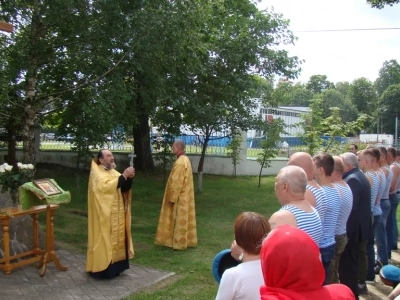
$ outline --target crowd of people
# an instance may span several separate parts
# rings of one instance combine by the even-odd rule
[[[351,145],[350,151],[335,157],[327,153],[319,153],[312,157],[306,152],[297,152],[291,156],[286,167],[282,168],[276,177],[275,194],[282,207],[267,220],[260,214],[253,212],[244,212],[237,217],[234,226],[234,240],[231,246],[231,256],[241,263],[228,269],[223,273],[216,299],[270,299],[283,300],[328,299],[337,300],[358,299],[359,295],[368,292],[367,284],[373,284],[382,267],[389,263],[392,251],[397,249],[398,232],[396,214],[400,191],[400,152],[391,147],[369,147],[359,152],[356,145]],[[91,276],[98,278],[114,278],[129,267],[129,259],[133,257],[134,251],[130,232],[131,190],[135,170],[132,166],[125,169],[121,175],[115,168],[114,157],[110,151],[103,149],[92,162],[88,193],[88,246],[86,270]],[[154,243],[178,250],[184,250],[197,245],[197,230],[195,213],[193,179],[190,161],[185,154],[185,144],[181,141],[175,141],[172,149],[177,158],[172,170],[166,187]]]
[[[265,222],[260,218],[249,217],[248,222],[257,222],[263,229],[256,233],[242,219],[255,213],[246,213],[239,216],[235,223],[235,239],[231,246],[231,256],[242,263],[228,270],[222,276],[217,299],[287,299],[358,299],[360,294],[368,294],[367,284],[373,284],[381,268],[389,263],[392,251],[397,249],[398,233],[396,215],[400,190],[400,152],[394,148],[376,147],[370,146],[359,152],[356,145],[351,145],[350,151],[338,156],[333,156],[327,153],[320,153],[312,157],[308,153],[298,152],[291,156],[286,167],[282,168],[276,178],[275,187],[275,194],[282,207],[269,218],[268,223],[270,227],[262,226]],[[244,276],[251,260],[252,268],[258,263],[258,272],[253,272],[251,276]],[[222,297],[228,288],[230,297]],[[243,240],[244,230],[250,230],[246,234]],[[246,258],[252,253],[250,261]]]

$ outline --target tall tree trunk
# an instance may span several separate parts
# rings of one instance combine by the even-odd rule
[[[206,135],[205,139],[202,146],[202,150],[198,166],[198,184],[197,191],[198,193],[202,193],[202,187],[203,171],[205,156],[206,150],[210,136],[208,135]]]
[[[7,160],[10,165],[15,166],[16,166],[17,162],[16,161],[16,132],[14,123],[12,118],[10,118],[7,129],[8,131],[8,158]]]
[[[154,162],[151,151],[150,140],[149,115],[143,111],[139,113],[139,122],[138,127],[134,129],[133,133],[134,141],[134,148],[136,156],[135,163],[135,168],[139,170],[153,170],[155,167]]]
[[[258,186],[259,188],[261,184],[261,180],[262,172],[264,165],[264,161],[261,165],[261,166],[258,178]]]
[[[28,65],[26,77],[26,96],[24,108],[23,137],[23,159],[24,163],[30,163],[35,164],[36,158],[34,138],[35,132],[36,106],[35,100],[36,98],[36,90],[38,67],[38,56],[37,58],[40,35],[42,33],[41,28],[39,8],[39,0],[34,0],[29,42],[29,46]]]

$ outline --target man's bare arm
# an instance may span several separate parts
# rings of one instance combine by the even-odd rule
[[[271,217],[270,216],[269,222],[271,229],[271,230],[275,229],[280,226],[285,225],[290,225],[296,227],[297,227],[297,224],[296,220],[294,216],[291,212],[284,210],[274,213]]]
[[[307,189],[304,195],[304,199],[312,206],[315,208],[316,206],[316,200],[314,195],[311,191]]]
[[[389,167],[392,169],[393,175],[393,176],[389,191],[391,192],[391,193],[395,191],[397,186],[397,179],[399,175],[399,170],[400,170],[398,166],[393,164]]]

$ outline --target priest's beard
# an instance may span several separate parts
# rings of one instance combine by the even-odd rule
[[[114,169],[116,168],[116,164],[115,163],[111,163],[104,166],[109,170]]]

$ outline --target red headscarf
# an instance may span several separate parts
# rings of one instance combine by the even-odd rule
[[[308,234],[301,230],[292,226],[284,225],[270,232],[267,238],[263,242],[260,255],[265,286],[260,287],[261,300],[318,300],[322,299],[327,300],[355,300],[354,295],[348,287],[340,284],[335,284],[322,286],[325,276],[325,272],[320,257],[320,252],[318,247]]]

